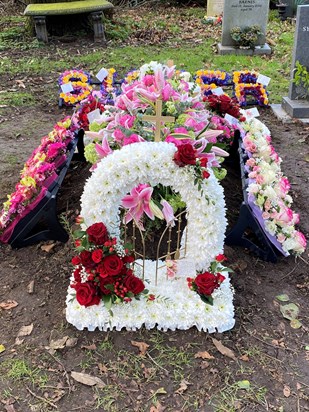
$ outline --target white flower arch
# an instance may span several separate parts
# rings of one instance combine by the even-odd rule
[[[85,221],[86,226],[102,221],[113,235],[119,236],[119,207],[123,196],[140,183],[148,183],[153,186],[160,184],[171,187],[180,194],[187,207],[189,214],[187,237],[187,249],[186,258],[194,261],[196,270],[206,270],[215,256],[223,251],[224,238],[226,226],[225,209],[225,202],[222,188],[212,173],[208,179],[203,180],[201,191],[194,184],[194,175],[191,166],[178,167],[173,160],[174,153],[177,149],[174,144],[163,142],[142,142],[125,146],[120,150],[115,151],[100,162],[91,177],[87,180],[81,200],[81,214]]]

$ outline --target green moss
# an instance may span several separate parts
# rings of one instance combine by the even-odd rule
[[[65,14],[84,13],[103,10],[109,8],[113,7],[112,3],[104,0],[86,0],[82,1],[78,1],[53,3],[37,4],[29,4],[23,14],[31,16],[40,15],[60,15]]]

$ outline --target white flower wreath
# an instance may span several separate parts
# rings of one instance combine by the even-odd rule
[[[123,196],[140,183],[148,183],[153,186],[160,184],[171,187],[180,194],[188,208],[186,263],[175,279],[167,279],[163,269],[158,275],[159,283],[155,286],[155,262],[146,260],[145,277],[150,283],[146,285],[150,293],[158,297],[152,303],[143,299],[126,304],[113,305],[113,316],[108,312],[103,303],[85,308],[72,298],[74,291],[70,286],[68,291],[66,316],[68,321],[80,330],[84,328],[105,330],[112,329],[120,330],[124,327],[129,330],[135,330],[143,325],[148,329],[155,327],[165,330],[186,329],[195,326],[200,330],[212,332],[222,332],[232,328],[234,324],[233,292],[230,286],[228,275],[220,287],[213,294],[214,302],[213,306],[206,305],[197,294],[188,288],[186,276],[195,276],[196,272],[209,269],[210,264],[223,250],[226,223],[223,190],[210,169],[210,177],[202,182],[202,191],[194,183],[194,173],[190,166],[178,167],[173,160],[176,148],[173,144],[164,142],[143,142],[125,146],[103,159],[86,183],[82,197],[81,214],[87,227],[96,222],[104,222],[111,235],[119,237],[119,209]]]

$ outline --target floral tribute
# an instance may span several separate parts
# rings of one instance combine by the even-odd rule
[[[65,105],[70,105],[68,106],[74,105],[79,102],[83,100],[91,94],[92,88],[90,85],[90,75],[87,73],[80,70],[69,70],[61,74],[58,80],[59,86],[70,83],[73,89],[71,92],[60,92],[60,98],[63,99]]]
[[[249,102],[247,98],[249,95],[251,97],[250,104],[256,104],[260,106],[268,106],[269,102],[268,98],[268,94],[264,85],[257,83],[259,73],[255,71],[243,70],[245,71],[237,71],[233,72],[234,95],[241,107],[246,106]]]
[[[8,195],[8,199],[3,205],[0,215],[0,239],[3,243],[8,241],[18,221],[28,213],[45,194],[52,182],[58,177],[57,170],[66,161],[66,150],[67,146],[72,140],[74,136],[71,126],[71,121],[68,117],[61,122],[57,123],[54,127],[53,131],[46,136],[42,138],[41,143],[33,152],[30,158],[27,160],[21,173],[21,179],[17,184],[13,193]]]
[[[144,282],[139,278],[134,275],[133,268],[134,257],[130,254],[129,250],[119,243],[116,238],[110,236],[105,225],[101,222],[90,225],[85,231],[80,230],[75,232],[75,244],[79,253],[72,258],[72,263],[75,267],[73,274],[75,280],[71,283],[71,287],[76,290],[76,299],[79,304],[86,307],[99,304],[101,300],[109,311],[113,304],[124,302],[126,303],[131,302],[133,298],[138,299],[141,295],[148,292],[145,288]]]
[[[243,146],[248,158],[245,165],[247,169],[249,181],[248,189],[247,189],[253,210],[259,219],[270,239],[273,243],[282,253],[286,255],[290,253],[299,254],[303,253],[306,247],[306,240],[304,236],[300,231],[296,230],[295,226],[299,221],[299,215],[291,210],[292,198],[289,194],[290,184],[288,180],[283,174],[280,167],[281,159],[271,143],[271,137],[270,132],[267,127],[257,119],[252,119],[242,124],[247,132],[243,140]]]
[[[232,78],[230,74],[224,71],[216,70],[198,70],[195,74],[195,81],[200,87],[202,91],[206,96],[212,94],[213,89],[231,84]]]
[[[197,293],[200,297],[202,301],[208,304],[213,305],[213,299],[212,295],[215,290],[219,288],[222,283],[226,278],[222,273],[232,271],[221,264],[227,258],[221,254],[216,257],[215,261],[211,263],[210,267],[210,271],[206,271],[198,274],[195,278],[187,277],[188,286],[191,290]]]

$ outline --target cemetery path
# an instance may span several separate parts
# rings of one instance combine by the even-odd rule
[[[121,332],[107,333],[78,331],[66,323],[64,312],[72,251],[69,243],[48,242],[13,251],[9,246],[0,245],[1,272],[0,302],[15,301],[18,305],[10,309],[0,309],[0,344],[6,348],[0,355],[0,373],[9,368],[0,390],[0,411],[47,411],[56,409],[60,411],[201,411],[305,411],[308,398],[308,297],[309,293],[308,270],[308,251],[302,259],[282,258],[275,264],[264,262],[239,248],[226,247],[229,264],[235,271],[231,279],[235,289],[236,324],[232,330],[223,334],[210,335],[193,330],[163,333],[155,331]],[[66,114],[56,108],[35,107],[35,110],[7,115],[0,125],[1,137],[0,144],[1,202],[14,187],[22,164],[40,141],[39,136],[51,131],[51,125]],[[295,210],[301,214],[301,229],[308,237],[309,231],[308,200],[308,146],[309,128],[299,123],[282,124],[275,119],[270,110],[262,110],[262,119],[271,130],[275,147],[283,159],[282,168],[291,181]],[[88,171],[87,167],[74,164],[61,189],[58,201],[59,213],[65,212],[70,222],[79,209],[79,199]],[[231,172],[224,185],[231,223],[236,218],[241,196],[239,181]],[[302,327],[294,330],[280,312],[280,302],[275,296],[286,294],[290,302],[298,305]],[[93,386],[88,376],[83,376],[86,384],[78,383],[71,375],[72,370],[99,377],[103,383]],[[150,346],[144,356],[140,356],[138,348],[132,345],[132,341],[144,342]],[[224,346],[217,349],[212,338],[221,342]],[[22,327],[26,336],[18,336]]]

